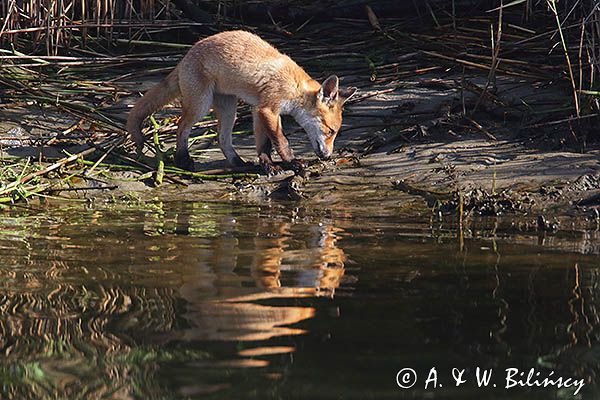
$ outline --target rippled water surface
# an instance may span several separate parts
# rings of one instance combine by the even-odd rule
[[[461,241],[452,227],[423,218],[385,216],[377,210],[354,213],[340,208],[312,210],[283,205],[261,206],[224,203],[153,203],[142,206],[83,208],[60,207],[42,211],[15,211],[0,213],[0,399],[66,398],[71,399],[246,399],[531,398],[597,398],[596,375],[600,369],[600,317],[596,302],[599,279],[598,234],[594,231],[543,236],[517,225],[499,229],[495,221],[474,222]],[[585,388],[573,397],[574,388],[504,388],[505,369],[510,367],[586,380]],[[478,388],[473,378],[477,367],[493,370],[497,387]],[[411,389],[401,389],[395,379],[402,368],[414,368],[419,380]],[[451,368],[465,369],[466,383],[455,388]],[[425,380],[435,366],[440,386],[425,388]]]

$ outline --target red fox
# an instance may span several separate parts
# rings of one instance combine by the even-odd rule
[[[175,160],[175,165],[185,169],[193,169],[193,162],[188,151],[188,140],[192,126],[213,108],[218,118],[218,144],[229,164],[233,166],[247,165],[232,147],[232,131],[235,121],[238,98],[253,106],[253,127],[259,163],[269,175],[282,170],[274,164],[271,155],[273,145],[284,163],[284,168],[302,169],[303,163],[295,158],[283,133],[280,115],[292,115],[307,133],[313,148],[319,159],[331,158],[335,138],[341,126],[343,103],[355,93],[355,88],[340,88],[338,76],[331,75],[320,85],[289,57],[284,55],[258,36],[246,31],[227,31],[202,39],[194,45],[170,74],[160,83],[151,89],[135,104],[128,117],[127,130],[140,150],[145,140],[140,129],[145,118],[175,98],[181,98],[182,114],[178,127]]]

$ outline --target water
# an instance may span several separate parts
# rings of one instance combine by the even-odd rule
[[[65,206],[44,211],[11,211],[0,215],[0,374],[2,399],[80,398],[137,399],[291,399],[504,398],[508,399],[597,398],[596,381],[600,361],[598,233],[593,231],[541,236],[522,225],[486,220],[474,222],[462,242],[449,222],[431,224],[428,216],[411,218],[380,210],[308,209],[285,205],[262,206],[227,203],[158,203],[130,206],[106,206],[88,209]],[[505,388],[508,367],[550,375],[585,379],[585,387],[574,397],[575,388]],[[414,368],[419,380],[411,389],[400,389],[395,379],[402,368]],[[478,388],[474,380],[477,367],[494,370],[489,386]],[[467,382],[455,388],[451,368],[463,369]],[[434,366],[439,378],[423,385]]]

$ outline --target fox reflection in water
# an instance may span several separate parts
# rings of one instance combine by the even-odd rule
[[[272,218],[243,217],[243,223],[235,223],[229,210],[219,213],[199,206],[192,209],[164,209],[131,216],[125,212],[94,212],[74,221],[67,215],[58,222],[36,226],[20,224],[24,229],[0,236],[0,248],[11,250],[1,254],[0,283],[0,345],[4,354],[0,373],[11,377],[12,382],[0,390],[0,398],[55,398],[71,392],[70,398],[99,398],[108,393],[120,393],[125,398],[134,391],[131,379],[135,374],[137,387],[144,386],[144,393],[163,393],[155,378],[159,359],[183,358],[199,362],[210,354],[202,340],[236,341],[241,340],[264,340],[283,335],[302,334],[303,330],[292,325],[312,317],[316,313],[309,300],[299,303],[298,298],[333,295],[344,276],[345,253],[337,245],[339,230],[328,224],[295,224]],[[270,346],[244,349],[211,361],[210,368],[218,365],[247,367],[265,365],[268,361],[248,358],[259,355],[293,352],[292,346]],[[34,373],[46,379],[41,383],[33,383],[28,379]]]
[[[49,220],[46,215],[0,218],[0,374],[3,378],[0,399],[83,398],[143,399],[198,398],[212,392],[214,399],[247,398],[250,391],[258,398],[315,398],[314,394],[332,394],[318,398],[365,398],[364,391],[378,398],[398,398],[392,371],[420,359],[425,367],[451,368],[459,364],[529,368],[539,364],[556,370],[558,374],[597,381],[600,349],[599,304],[600,271],[596,254],[585,254],[577,236],[548,236],[553,248],[530,244],[538,235],[512,235],[491,245],[488,239],[466,238],[463,252],[458,252],[453,231],[449,236],[426,225],[334,214],[330,219],[321,217],[323,210],[302,212],[278,205],[255,207],[197,203],[185,204],[152,203],[142,210],[111,209],[83,212],[59,211]],[[584,238],[587,244],[598,239],[596,233]],[[349,269],[350,260],[360,267]]]
[[[344,275],[345,253],[337,244],[339,230],[330,225],[315,225],[306,230],[304,242],[300,243],[292,236],[292,223],[258,219],[256,234],[250,247],[236,236],[222,237],[214,250],[212,259],[203,261],[198,267],[199,276],[188,280],[180,287],[180,294],[188,303],[185,317],[191,327],[185,331],[184,337],[188,340],[266,340],[276,336],[302,334],[303,330],[289,326],[314,316],[314,308],[306,306],[274,306],[256,303],[278,298],[283,299],[323,296],[333,296]],[[214,269],[213,294],[207,297],[207,283],[205,273],[206,269]],[[249,274],[236,275],[233,270],[249,268]],[[235,226],[220,226],[226,232],[231,232]],[[180,228],[185,221],[185,216],[178,220]],[[236,224],[230,219],[223,224]]]

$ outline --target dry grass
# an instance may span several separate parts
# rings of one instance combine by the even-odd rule
[[[0,29],[0,45],[15,47],[28,47],[38,52],[41,50],[48,55],[57,55],[61,48],[67,49],[76,44],[85,44],[89,39],[102,38],[111,41],[122,36],[134,39],[144,34],[144,30],[150,25],[167,27],[166,21],[172,20],[175,16],[173,12],[174,8],[169,0],[137,0],[131,1],[109,0],[27,0],[23,1],[9,0],[0,0],[0,13],[2,17]]]

